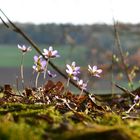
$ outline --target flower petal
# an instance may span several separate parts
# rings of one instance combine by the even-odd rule
[[[28,46],[27,51],[31,51],[32,50],[30,46],[29,48]]]
[[[80,79],[79,78],[75,76],[73,76],[72,79],[76,81]]]
[[[44,53],[44,55],[48,54],[48,50],[47,49],[43,49]]]
[[[41,64],[43,69],[45,69],[46,63],[46,61],[42,61]]]
[[[72,69],[72,67],[71,66],[67,64],[66,66],[68,69]]]
[[[95,71],[97,70],[97,66],[95,66],[97,65],[93,66],[92,70]]]
[[[49,51],[53,51],[53,47],[51,45],[49,48]]]
[[[80,70],[80,67],[74,67],[76,68],[73,70],[78,71]]]
[[[18,48],[21,49],[23,48],[18,44]]]
[[[76,66],[76,62],[74,60],[72,63],[73,68],[74,67]]]
[[[39,57],[35,55],[34,58],[34,60],[37,64],[37,62],[39,58]]]
[[[23,50],[26,50],[26,46],[24,44],[22,47]]]
[[[100,78],[100,75],[97,74],[93,75]]]
[[[92,69],[90,65],[89,64],[88,67],[91,71]]]
[[[52,51],[52,56],[57,57],[55,56],[59,53],[57,52],[59,51],[56,50]]]
[[[83,83],[83,80],[81,80],[77,83],[80,85],[84,84]]]
[[[66,71],[69,75],[69,70],[67,69],[66,70]]]
[[[98,73],[102,73],[102,69],[98,69],[97,71]]]

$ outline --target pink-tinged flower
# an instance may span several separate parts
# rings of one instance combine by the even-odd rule
[[[77,80],[77,84],[82,90],[86,90],[87,84],[88,83],[84,83],[83,80],[79,80],[78,82]]]
[[[76,62],[72,62],[71,66],[74,72],[75,71],[78,75],[80,72],[80,67],[78,66],[76,66]]]
[[[70,65],[67,64],[66,67],[67,67],[66,71],[69,77],[75,80],[79,80],[78,79],[77,75],[80,73],[79,69],[80,71],[80,67],[77,67],[75,62],[71,62],[73,63]]]
[[[73,69],[72,70],[75,76],[76,75],[80,73],[80,67],[75,65],[77,64],[74,62],[73,61],[71,65],[66,64],[68,65],[65,66],[69,69]]]
[[[25,53],[31,51],[31,47],[27,47],[24,45],[20,46],[19,44],[18,47],[23,53]]]
[[[67,67],[66,71],[70,79],[71,78],[75,80],[78,80],[77,76],[77,72],[73,71],[73,69],[69,66],[71,65],[67,65]]]
[[[47,49],[43,49],[44,52],[42,54],[46,57],[44,58],[50,59],[51,58],[60,57],[57,50],[53,50],[53,47],[51,45],[47,51]]]
[[[48,74],[51,78],[55,78],[57,75],[50,72],[52,71],[48,70],[47,72]]]
[[[98,69],[97,66],[90,67],[92,66],[88,65],[88,69],[89,73],[93,76],[100,77],[99,73],[100,75],[102,73],[102,69]]]
[[[37,57],[39,56],[34,56],[34,61],[35,65],[33,65],[33,69],[37,72],[44,72],[45,71],[46,61],[42,60],[42,57],[41,56]]]

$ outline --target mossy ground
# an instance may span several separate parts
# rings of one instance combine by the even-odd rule
[[[140,108],[140,100],[139,98],[136,100],[127,94],[118,95],[110,96],[108,95],[103,97],[95,96],[88,94],[83,95],[79,96],[74,94],[69,91],[64,89],[63,83],[59,81],[55,83],[52,81],[47,81],[42,88],[26,88],[19,94],[13,90],[10,85],[5,85],[4,88],[1,88],[2,93],[0,95],[0,140],[59,140],[110,140],[140,140],[140,114],[139,116]],[[129,107],[133,107],[131,111]]]
[[[76,112],[80,114],[75,114],[74,112],[70,111],[63,113],[57,110],[54,106],[50,105],[40,104],[28,104],[30,105],[19,103],[6,103],[0,105],[0,140],[30,140],[28,139],[37,140],[56,140],[60,139],[69,140],[71,139],[76,140],[118,140],[118,139],[123,140],[140,140],[140,119],[128,119],[122,120],[122,118],[114,113],[104,113],[98,116],[98,115],[93,118],[85,112]]]

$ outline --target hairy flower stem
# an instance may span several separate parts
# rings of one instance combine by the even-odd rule
[[[68,77],[66,85],[65,96],[67,93],[69,88],[70,78],[71,77]]]
[[[24,88],[24,70],[23,66],[24,58],[24,54],[22,54],[21,63],[21,69],[20,67],[21,75],[21,79],[23,90]]]
[[[39,79],[40,72],[38,72],[36,77],[35,84],[36,89],[38,86],[38,77]]]
[[[47,69],[49,61],[49,58],[46,63],[46,64],[44,72],[44,80],[46,77]]]
[[[16,76],[16,87],[17,91],[19,94],[20,96],[21,94],[21,93],[19,89],[19,83],[18,79],[19,81],[18,76]]]
[[[80,99],[83,93],[83,89],[84,91],[83,87],[78,98],[79,99]]]
[[[70,77],[68,77],[67,84],[67,89],[68,89],[70,81]]]

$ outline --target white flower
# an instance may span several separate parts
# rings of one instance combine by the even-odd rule
[[[73,61],[71,65],[71,66],[74,72],[75,71],[77,74],[80,73],[79,69],[80,71],[80,67],[78,66],[76,66],[76,62]]]
[[[70,65],[67,64],[66,67],[67,67],[66,71],[69,77],[75,80],[79,80],[78,79],[77,75],[80,73],[79,69],[80,71],[80,67],[77,67],[75,62],[71,62],[73,63]]]
[[[92,66],[88,65],[88,69],[89,73],[93,76],[100,77],[99,73],[100,75],[102,73],[102,69],[98,69],[97,66],[90,67]]]
[[[69,65],[67,65],[67,67],[66,71],[69,77],[75,80],[79,79],[77,77],[77,72],[75,71],[73,71],[72,67]]]
[[[83,80],[79,80],[78,82],[77,80],[77,84],[82,90],[86,90],[87,84],[88,83],[84,83]]]
[[[57,50],[53,50],[53,47],[51,45],[47,51],[47,49],[43,49],[44,52],[42,53],[47,59],[51,58],[60,57]]]
[[[31,47],[27,47],[24,45],[20,46],[19,44],[18,47],[23,53],[25,53],[31,51]]]

